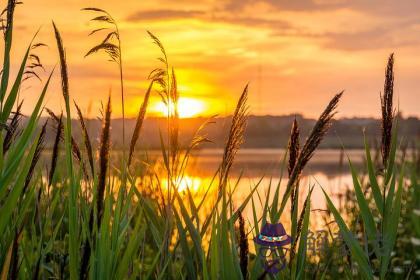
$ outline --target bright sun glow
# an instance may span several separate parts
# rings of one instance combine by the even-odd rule
[[[179,117],[182,118],[188,118],[197,116],[203,113],[206,108],[205,103],[202,101],[197,99],[184,97],[180,97],[178,101],[178,109]],[[160,102],[156,104],[155,109],[156,112],[162,115],[166,116],[168,112],[168,108],[166,104],[161,101]]]
[[[199,177],[194,177],[186,175],[185,176],[179,179],[175,182],[175,186],[180,192],[183,191],[187,190],[187,188],[191,190],[189,191],[197,192],[202,184],[202,179]],[[162,181],[163,185],[167,190],[168,187],[168,180],[164,178]]]

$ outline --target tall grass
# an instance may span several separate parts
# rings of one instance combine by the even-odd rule
[[[86,151],[88,158],[89,163],[92,177],[93,178],[95,174],[94,162],[92,145],[90,139],[88,130],[82,113],[81,110],[78,105],[74,101],[75,108],[76,108],[83,137],[83,141],[85,145]]]
[[[108,56],[110,60],[118,65],[120,82],[121,100],[121,106],[123,122],[123,133],[122,137],[123,141],[123,147],[125,147],[125,113],[124,90],[123,67],[122,54],[120,34],[117,22],[115,20],[108,12],[102,9],[89,7],[88,8],[84,8],[81,10],[93,12],[98,15],[90,20],[92,21],[101,23],[103,26],[90,32],[89,36],[97,33],[102,31],[109,30],[111,25],[111,29],[110,31],[99,44],[94,46],[86,53],[85,57],[89,56],[100,51],[104,51]],[[125,160],[124,156],[122,160]]]
[[[79,268],[77,258],[78,260],[79,242],[78,215],[78,208],[77,204],[78,196],[78,186],[75,179],[75,175],[73,170],[72,149],[72,140],[71,121],[70,104],[69,81],[65,52],[61,36],[56,26],[53,21],[53,25],[60,61],[62,94],[65,102],[66,116],[66,121],[64,126],[66,161],[67,171],[67,175],[69,178],[69,197],[68,208],[69,230],[69,261],[70,279],[77,279]]]
[[[0,262],[2,265],[2,277],[7,278],[12,255],[16,258],[17,243],[16,236],[23,230],[25,218],[35,193],[33,189],[27,189],[26,181],[32,174],[34,158],[36,159],[37,150],[41,147],[40,141],[41,133],[37,131],[37,125],[41,111],[42,103],[50,81],[51,75],[50,75],[43,88],[35,105],[26,125],[18,135],[15,134],[13,140],[9,135],[9,142],[3,150],[5,137],[4,130],[10,130],[7,125],[1,126],[0,141],[0,208],[1,216],[0,229],[2,233],[2,237],[0,241]],[[32,45],[32,40],[27,48],[11,88],[9,90],[10,54],[12,45],[13,23],[13,17],[16,1],[8,1],[5,35],[5,50],[1,83],[0,88],[0,118],[2,123],[5,124],[12,113],[12,108],[16,101],[18,93],[23,77],[25,67]],[[11,121],[15,119],[15,114]]]
[[[363,277],[371,279],[376,276],[381,279],[385,279],[389,271],[389,265],[397,236],[402,200],[402,193],[404,186],[404,177],[405,163],[401,164],[400,170],[397,170],[395,162],[397,147],[397,125],[393,126],[393,65],[394,61],[393,54],[391,54],[388,61],[385,78],[384,95],[381,99],[382,109],[382,161],[384,165],[384,175],[377,175],[375,172],[376,169],[372,161],[368,143],[365,138],[365,153],[370,185],[374,202],[374,205],[371,205],[365,192],[364,192],[356,171],[349,158],[349,163],[353,179],[353,185],[364,229],[363,233],[367,238],[364,245],[365,249],[362,246],[354,237],[345,223],[343,218],[338,211],[324,190],[328,205],[336,221],[347,245],[350,249],[352,258],[357,262],[360,272]],[[375,218],[379,220],[379,224],[375,222]],[[370,257],[373,252],[374,258]]]
[[[281,182],[261,180],[251,185],[244,198],[238,199],[241,177],[234,182],[231,173],[237,155],[246,137],[248,86],[243,89],[233,114],[220,164],[208,186],[201,186],[199,192],[194,192],[190,185],[181,191],[181,183],[185,177],[192,151],[212,137],[205,134],[206,124],[199,128],[185,149],[180,144],[177,105],[179,95],[175,73],[162,42],[152,33],[148,33],[161,52],[160,63],[149,75],[149,84],[140,107],[130,143],[127,162],[123,153],[123,165],[115,164],[111,142],[112,116],[110,95],[102,113],[102,130],[97,150],[90,138],[87,123],[78,105],[74,103],[82,133],[83,149],[79,149],[78,139],[72,135],[69,78],[64,44],[57,26],[53,24],[58,53],[62,94],[65,102],[65,115],[46,110],[52,120],[38,127],[43,102],[52,76],[51,72],[26,122],[22,122],[21,103],[17,99],[33,44],[29,43],[14,80],[9,77],[10,69],[15,1],[9,0],[6,12],[5,51],[0,89],[0,233],[0,279],[151,279],[307,279],[334,279],[342,276],[337,268],[342,266],[348,278],[367,279],[389,277],[394,264],[392,251],[398,251],[398,225],[401,218],[411,226],[407,227],[416,239],[420,234],[418,219],[419,200],[418,173],[418,157],[414,156],[409,164],[397,159],[397,124],[393,110],[393,54],[388,61],[382,104],[382,163],[373,162],[367,138],[365,142],[366,171],[358,173],[348,159],[353,181],[348,203],[357,204],[349,218],[337,209],[332,198],[324,191],[327,204],[335,223],[328,225],[328,229],[336,225],[350,253],[334,260],[336,245],[330,245],[331,254],[309,256],[310,232],[313,219],[311,204],[314,185],[307,186],[299,179],[331,125],[342,93],[335,95],[318,118],[304,143],[300,145],[300,129],[296,119],[292,124],[289,143],[280,171],[287,170],[288,180],[283,190]],[[136,146],[139,141],[150,98],[157,92],[168,107],[166,132],[160,131],[162,160],[155,165],[139,165],[136,159]],[[251,241],[266,222],[276,223],[290,221],[292,241],[285,259],[289,263],[277,275],[270,274],[258,257],[259,246]],[[120,34],[116,23],[106,11],[95,8],[86,8],[100,15],[93,20],[112,25],[113,29],[98,46],[94,47],[88,54],[103,50],[119,65],[122,103],[124,113],[123,73]],[[47,170],[39,163],[44,144],[43,140],[48,129],[52,129],[54,137],[52,153]],[[364,185],[360,176],[367,173],[369,183]],[[406,277],[416,275],[414,264]],[[299,206],[299,197],[306,193],[304,203]],[[290,214],[284,211],[290,202]],[[311,270],[314,266],[318,270],[314,275]],[[97,33],[107,26],[91,32]],[[361,241],[354,234],[364,237]],[[252,219],[245,215],[248,210]],[[62,145],[65,153],[59,152]]]

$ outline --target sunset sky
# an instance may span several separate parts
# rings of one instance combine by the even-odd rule
[[[121,115],[117,66],[109,62],[104,54],[83,58],[86,52],[102,39],[102,35],[88,37],[89,32],[99,26],[89,21],[93,14],[79,9],[90,6],[106,9],[118,21],[121,33],[126,91],[126,112],[131,117],[136,115],[148,85],[147,76],[150,71],[158,66],[159,51],[148,36],[146,30],[150,31],[160,38],[177,73],[180,94],[184,99],[186,109],[196,110],[191,115],[230,114],[246,82],[250,84],[249,103],[251,113],[259,115],[279,115],[299,112],[309,117],[317,116],[331,97],[339,91],[345,90],[345,95],[339,107],[339,117],[366,116],[379,116],[379,94],[383,87],[384,72],[387,56],[395,51],[396,90],[399,106],[404,115],[419,115],[420,63],[420,1],[308,0],[228,0],[212,1],[208,0],[108,1],[64,0],[28,0],[16,9],[13,59],[16,66],[33,34],[41,27],[37,40],[47,43],[50,47],[36,50],[49,72],[58,61],[57,51],[53,38],[51,20],[55,21],[60,30],[66,47],[70,76],[70,94],[86,112],[91,106],[91,117],[98,115],[101,102],[105,100],[111,88],[114,117]],[[57,111],[64,107],[59,88],[59,80],[56,74],[51,88],[46,99],[46,106]],[[32,81],[30,89],[23,89],[21,95],[26,101],[26,110],[32,107],[40,86],[39,82]],[[159,96],[154,94],[149,112],[151,116],[159,110]]]

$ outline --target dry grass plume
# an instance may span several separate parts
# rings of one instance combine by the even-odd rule
[[[383,165],[386,166],[388,160],[391,147],[392,130],[394,114],[393,113],[393,99],[394,77],[394,73],[393,69],[394,61],[394,54],[392,53],[389,57],[385,73],[384,91],[381,97],[382,121],[382,132],[381,151],[382,155]]]

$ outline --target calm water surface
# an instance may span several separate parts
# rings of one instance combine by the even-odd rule
[[[236,207],[238,207],[254,186],[261,180],[258,190],[258,194],[254,194],[254,199],[258,214],[263,210],[260,200],[265,201],[268,196],[270,201],[280,180],[281,164],[284,154],[284,150],[278,149],[243,149],[238,154],[235,159],[230,178],[231,185],[235,184],[241,174],[241,179],[234,194]],[[340,150],[319,150],[315,154],[306,168],[301,179],[300,188],[300,207],[302,206],[308,190],[310,186],[315,186],[312,196],[311,209],[326,209],[325,199],[320,186],[331,196],[337,208],[341,202],[338,198],[352,182],[346,157]],[[207,188],[222,159],[223,150],[211,149],[204,149],[194,152],[190,160],[186,175],[179,185],[180,190],[187,188],[197,191]],[[360,169],[363,164],[364,150],[351,150],[346,152],[355,167]],[[323,211],[313,211],[311,215],[311,229],[325,229],[325,221],[320,217]],[[289,204],[280,220],[288,229],[289,225]],[[253,221],[252,208],[250,204],[244,212],[249,222]],[[149,151],[148,154],[151,159],[159,159],[161,151]],[[287,170],[286,170],[280,185],[282,194],[287,183]],[[271,192],[268,192],[271,181]]]

